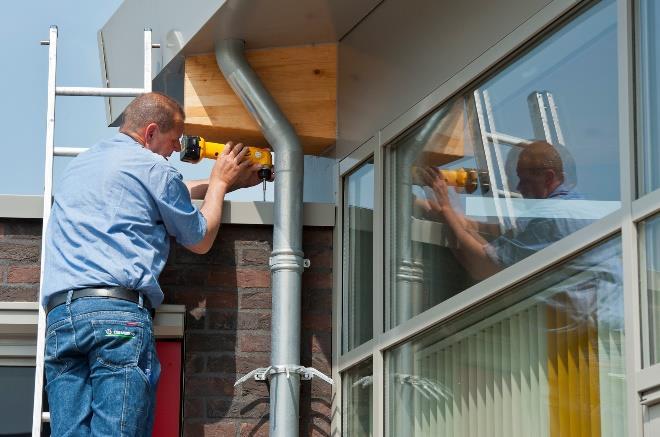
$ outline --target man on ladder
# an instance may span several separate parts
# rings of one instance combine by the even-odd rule
[[[46,259],[42,301],[47,311],[47,323],[45,365],[53,435],[150,435],[156,383],[160,373],[154,346],[150,311],[162,302],[163,294],[157,281],[169,253],[169,235],[193,252],[203,254],[211,248],[219,229],[224,196],[230,190],[260,183],[256,170],[245,157],[246,148],[228,143],[227,149],[213,167],[201,210],[193,207],[189,192],[180,175],[166,160],[173,152],[180,150],[179,139],[183,132],[183,111],[175,101],[162,94],[150,93],[139,96],[126,108],[120,133],[110,140],[101,142],[71,162],[56,194],[46,237]]]
[[[192,252],[203,254],[211,248],[219,229],[224,195],[232,189],[255,185],[260,182],[256,169],[244,158],[247,148],[230,143],[213,167],[201,209],[192,206],[190,193],[177,170],[166,161],[169,156],[180,149],[179,139],[183,132],[184,112],[175,101],[162,94],[148,93],[138,97],[126,108],[119,134],[110,140],[101,142],[72,161],[56,194],[46,235],[46,256],[42,300],[47,312],[45,355],[46,386],[51,414],[51,429],[54,436],[77,435],[151,435],[155,391],[160,369],[154,346],[151,310],[162,302],[163,294],[157,281],[169,254],[169,234]]]

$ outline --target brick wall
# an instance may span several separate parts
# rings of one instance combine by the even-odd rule
[[[41,244],[41,231],[42,221],[38,219],[0,219],[0,301],[36,301],[38,296]]]
[[[269,393],[266,384],[250,381],[235,389],[233,384],[237,378],[257,367],[267,367],[270,356],[271,291],[268,260],[272,246],[272,226],[224,225],[214,246],[208,254],[201,256],[193,254],[179,246],[173,245],[167,265],[160,279],[166,303],[186,305],[184,407],[184,436],[268,436]],[[326,374],[331,375],[331,358],[332,228],[304,228],[303,239],[305,257],[310,259],[311,266],[303,275],[301,365],[315,367]],[[0,301],[35,301],[38,293],[41,220],[0,219]],[[331,387],[321,381],[301,382],[300,436],[330,436]]]
[[[272,226],[224,226],[212,250],[204,256],[194,255],[180,247],[173,248],[161,280],[166,296],[166,303],[186,304],[186,330],[184,420],[184,436],[268,436],[269,393],[266,384],[249,381],[236,388],[232,386],[237,378],[254,369],[268,365],[270,356],[271,293],[268,260],[272,247]],[[305,256],[311,260],[311,266],[303,275],[303,307],[302,318],[303,332],[301,349],[303,365],[314,367],[330,375],[331,351],[332,234],[332,228],[305,228],[303,239]],[[300,436],[330,436],[330,420],[331,388],[325,383],[315,380],[301,383]]]

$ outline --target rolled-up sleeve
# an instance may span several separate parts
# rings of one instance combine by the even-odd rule
[[[155,200],[163,222],[168,233],[176,239],[179,244],[186,245],[193,245],[200,242],[204,238],[207,228],[207,223],[205,218],[198,208],[193,205],[187,188],[180,173],[172,168],[166,168],[164,172],[160,173],[164,179],[157,184],[158,188],[156,193]]]

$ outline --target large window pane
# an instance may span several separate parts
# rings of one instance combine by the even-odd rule
[[[642,284],[641,288],[643,308],[645,324],[642,334],[646,341],[648,359],[644,360],[646,364],[657,364],[660,360],[660,214],[651,219],[640,224],[640,250],[642,265]]]
[[[657,30],[660,25],[660,6],[656,0],[640,0],[639,16],[638,14],[641,29],[639,62],[640,84],[638,99],[640,103],[641,139],[641,159],[639,164],[641,176],[640,185],[641,194],[647,193],[660,187],[660,173],[657,168],[660,163],[660,126],[658,122],[660,114],[660,34]]]
[[[373,312],[372,308],[373,296],[373,213],[374,187],[374,170],[373,159],[371,159],[344,178],[343,230],[343,271],[342,348],[344,352],[350,350],[371,339],[373,334]]]
[[[342,435],[346,437],[371,437],[373,428],[372,408],[373,402],[373,370],[371,361],[360,364],[346,372],[342,378],[344,386],[343,393],[343,426]]]
[[[32,429],[32,416],[34,385],[34,377],[35,371],[34,367],[26,367],[0,366],[0,405],[0,435],[21,436],[30,436]]]
[[[545,39],[495,75],[444,105],[396,141],[387,157],[387,208],[389,255],[387,326],[392,327],[620,208],[616,2],[608,0],[597,3]]]
[[[552,436],[626,436],[625,367],[623,304],[620,239],[614,238],[580,255],[481,306],[398,347],[386,355],[388,410],[388,435],[412,437],[450,435],[456,437],[471,436],[508,437],[514,435],[539,437]]]

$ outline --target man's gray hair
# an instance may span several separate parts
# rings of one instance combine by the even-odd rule
[[[126,108],[123,113],[122,122],[120,128],[120,132],[135,132],[145,127],[151,123],[156,123],[162,132],[168,132],[185,119],[185,114],[178,102],[162,93],[156,92],[151,92],[136,97]]]

